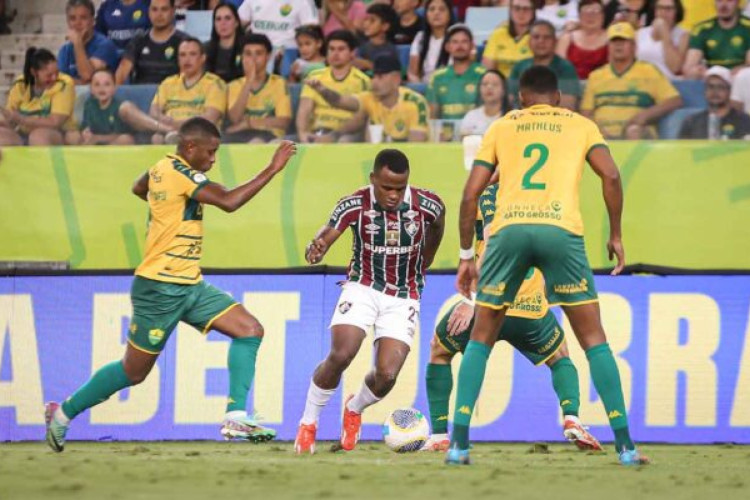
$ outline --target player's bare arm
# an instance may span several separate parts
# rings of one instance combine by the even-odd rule
[[[199,202],[215,206],[227,212],[233,212],[243,206],[262,190],[273,178],[277,174],[282,171],[289,161],[296,153],[296,144],[290,141],[283,141],[278,147],[267,167],[249,181],[230,190],[218,183],[211,183],[197,193],[194,198]]]
[[[150,173],[146,172],[137,178],[132,187],[132,193],[140,198],[145,201],[147,201],[149,174]]]
[[[353,96],[345,96],[333,90],[326,87],[319,81],[314,79],[306,81],[306,83],[315,90],[332,106],[341,109],[353,112],[357,112],[360,106],[358,100]]]
[[[607,147],[597,147],[590,152],[587,159],[589,164],[593,170],[600,178],[602,182],[603,195],[609,216],[610,236],[607,245],[610,260],[617,257],[617,263],[611,274],[618,275],[625,266],[625,254],[622,242],[621,221],[623,206],[623,190],[619,170]]]
[[[462,198],[459,219],[460,245],[461,249],[469,249],[473,247],[474,226],[476,218],[478,199],[490,180],[492,172],[483,166],[475,166],[472,170],[465,186]],[[476,287],[477,276],[478,276],[473,257],[469,259],[460,259],[456,280],[456,289],[467,298],[471,298],[471,293]]]
[[[439,216],[429,227],[425,236],[425,245],[424,250],[425,268],[428,269],[432,264],[443,237],[445,226],[445,209],[443,209]]]
[[[311,242],[307,245],[305,253],[305,258],[308,263],[313,265],[320,263],[328,251],[342,233],[336,229],[328,225],[325,225],[320,229]]]

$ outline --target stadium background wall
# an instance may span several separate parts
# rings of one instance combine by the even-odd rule
[[[627,276],[621,277],[597,276],[604,321],[621,373],[634,436],[641,441],[750,443],[750,276]],[[42,402],[65,398],[99,366],[121,356],[131,313],[128,276],[21,276],[0,278],[0,441],[36,440],[44,436]],[[267,333],[259,355],[256,383],[250,402],[284,438],[293,440],[312,370],[326,352],[329,344],[328,323],[339,293],[336,283],[341,275],[259,275],[211,275],[206,278],[244,303],[264,323]],[[72,426],[69,439],[106,440],[216,439],[225,401],[227,340],[214,332],[205,337],[181,324],[146,382],[81,415]],[[495,349],[473,423],[478,427],[471,434],[475,440],[554,441],[561,438],[559,414],[547,367],[535,368],[503,343]],[[423,380],[435,319],[455,300],[452,275],[429,276],[422,304],[421,322],[410,357],[392,394],[364,414],[364,439],[379,439],[381,423],[389,410],[408,405],[428,411]],[[340,389],[323,415],[319,435],[322,439],[338,438],[342,397],[358,388],[371,360],[371,345],[368,341],[346,374]],[[571,352],[581,378],[582,418],[601,439],[611,439],[603,409],[596,400],[583,353],[571,339]]]
[[[4,235],[0,261],[36,260],[69,262],[72,269],[133,269],[142,256],[147,211],[142,202],[129,193],[133,180],[171,148],[149,147],[6,148],[0,174],[0,234]],[[626,197],[624,232],[629,262],[692,269],[750,269],[750,142],[613,142],[612,150],[621,167]],[[249,206],[232,215],[210,208],[206,211],[203,265],[209,268],[285,268],[303,265],[303,247],[328,216],[337,199],[366,183],[374,155],[381,146],[373,145],[301,146],[299,156]],[[411,158],[413,184],[436,190],[448,205],[446,238],[436,261],[436,269],[454,268],[458,247],[456,225],[461,188],[466,175],[460,144],[399,145]],[[597,178],[589,170],[584,174],[581,201],[586,227],[587,251],[593,267],[608,266],[604,245],[608,227]],[[269,161],[273,146],[222,146],[210,178],[232,186],[250,177]],[[337,245],[326,260],[328,265],[345,266],[350,248],[346,243]]]

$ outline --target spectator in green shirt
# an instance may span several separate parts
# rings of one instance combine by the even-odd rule
[[[721,66],[731,69],[734,74],[744,67],[750,65],[750,19],[741,15],[739,5],[739,0],[715,0],[717,16],[697,24],[692,30],[689,44],[689,48],[683,69],[684,77],[694,79],[703,79],[708,67]]]
[[[441,119],[456,120],[462,119],[466,113],[477,105],[479,82],[486,69],[474,60],[473,52],[474,46],[472,33],[466,25],[458,24],[453,26],[446,32],[445,49],[453,61],[449,66],[436,70],[431,77],[426,94],[432,117]]]
[[[553,24],[545,20],[538,20],[531,26],[530,33],[529,46],[533,57],[522,60],[515,64],[509,79],[509,99],[513,107],[518,107],[518,100],[519,80],[524,71],[533,66],[537,65],[548,66],[557,76],[561,93],[560,106],[573,110],[577,109],[578,102],[582,94],[580,82],[574,66],[568,61],[555,53],[556,41],[556,32]]]

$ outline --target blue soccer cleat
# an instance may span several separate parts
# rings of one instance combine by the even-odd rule
[[[448,450],[445,460],[445,465],[470,465],[471,463],[468,449],[465,450],[459,449],[456,445]]]
[[[640,454],[639,450],[633,449],[631,450],[622,450],[619,454],[619,459],[620,463],[624,466],[635,466],[648,465],[650,462],[649,458],[644,455]]]

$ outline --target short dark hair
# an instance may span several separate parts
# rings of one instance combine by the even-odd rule
[[[382,3],[375,3],[368,6],[366,12],[371,15],[378,17],[383,22],[388,24],[389,28],[386,34],[386,38],[391,41],[399,25],[399,20],[398,15],[391,5]]]
[[[601,0],[580,0],[578,4],[577,10],[578,10],[579,14],[583,7],[593,4],[597,4],[603,7],[604,7],[603,1]]]
[[[556,75],[549,67],[545,66],[535,65],[524,71],[520,78],[519,87],[522,90],[527,90],[537,94],[550,94],[558,91],[558,80]]]
[[[209,136],[217,138],[221,137],[220,131],[214,123],[207,119],[199,116],[198,116],[187,119],[179,128],[178,135],[182,138],[186,136],[194,135]]]
[[[326,49],[331,41],[341,41],[347,44],[350,50],[354,50],[360,45],[355,35],[351,32],[347,30],[336,30],[330,33],[326,39]]]
[[[199,46],[199,50],[201,54],[205,54],[205,48],[203,44],[198,38],[192,37],[187,37],[182,39],[179,43],[178,47],[183,44],[186,43],[194,43],[198,45]]]
[[[269,39],[265,34],[253,33],[247,33],[245,37],[243,45],[243,50],[246,45],[261,45],[265,48],[268,53],[271,53],[273,49],[272,45]]]
[[[474,39],[473,34],[470,28],[466,24],[458,23],[460,24],[455,24],[449,27],[446,33],[445,38],[445,43],[447,43],[455,34],[460,33],[465,33],[469,38],[472,42]]]
[[[87,9],[90,13],[92,17],[95,15],[95,7],[92,0],[68,0],[66,6],[65,12],[67,13],[70,9],[77,7],[83,7]]]
[[[379,152],[375,158],[373,171],[377,173],[384,168],[388,168],[391,172],[398,174],[409,173],[409,162],[407,156],[402,151],[395,149],[384,149]]]
[[[683,4],[681,0],[673,0],[675,7],[675,24],[680,24],[684,19],[685,13],[685,9]],[[655,13],[657,1],[649,2],[646,13],[646,25],[649,26],[651,25],[656,17]]]
[[[549,21],[545,19],[537,19],[532,23],[530,27],[529,32],[536,27],[543,26],[549,29],[554,37],[557,38],[556,29],[554,25]]]

